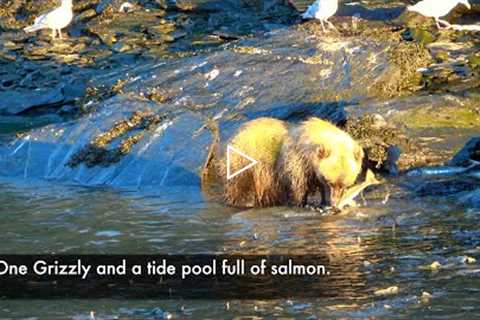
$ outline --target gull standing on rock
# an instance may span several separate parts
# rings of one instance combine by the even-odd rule
[[[338,0],[316,0],[313,4],[308,7],[306,11],[302,15],[303,19],[315,18],[321,21],[322,29],[325,33],[325,29],[324,22],[334,29],[336,29],[332,23],[328,19],[335,14],[338,8]]]
[[[24,29],[25,32],[33,32],[39,30],[48,28],[52,29],[52,38],[54,39],[56,36],[57,30],[59,35],[60,39],[63,39],[62,35],[61,30],[62,29],[69,25],[72,20],[73,16],[72,5],[72,0],[61,0],[61,6],[57,8],[42,14],[36,18],[33,25],[25,28]]]
[[[440,23],[445,24],[446,28],[450,28],[451,26],[449,22],[439,19],[448,14],[452,9],[456,7],[458,3],[465,5],[469,9],[471,9],[471,6],[468,0],[423,0],[412,6],[407,7],[407,10],[410,11],[419,13],[427,17],[431,17],[435,19],[436,24],[439,29],[441,29]]]

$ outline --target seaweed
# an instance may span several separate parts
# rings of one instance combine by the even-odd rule
[[[116,122],[108,131],[101,133],[95,137],[90,142],[71,157],[67,165],[73,168],[83,163],[88,167],[101,166],[106,167],[121,160],[126,155],[130,153],[134,145],[135,145],[144,138],[144,131],[152,130],[165,120],[167,116],[139,111],[135,111],[129,119]],[[124,137],[116,146],[109,149],[108,146],[112,144],[115,140]]]

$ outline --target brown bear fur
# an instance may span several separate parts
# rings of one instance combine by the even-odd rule
[[[280,120],[271,118],[260,118],[247,122],[242,126],[228,143],[258,161],[256,165],[229,180],[226,179],[226,162],[225,155],[219,164],[224,186],[224,198],[227,205],[238,207],[262,207],[293,204],[299,206],[304,206],[309,196],[319,190],[322,195],[322,200],[325,205],[335,205],[340,201],[345,190],[355,182],[362,169],[363,151],[359,144],[346,133],[329,122],[314,117],[297,126],[289,129],[286,123]],[[232,173],[247,165],[249,161],[239,156],[232,156],[231,161],[231,167]]]
[[[357,178],[362,171],[364,153],[362,147],[345,132],[329,122],[318,118],[311,118],[296,128],[291,129],[283,144],[277,164],[277,168],[281,173],[282,182],[288,190],[290,202],[298,206],[306,205],[307,197],[319,190],[322,195],[323,204],[329,206],[336,206],[341,199],[345,191],[356,182]]]
[[[264,207],[278,205],[285,203],[285,198],[286,194],[276,168],[276,164],[283,141],[287,138],[288,130],[287,126],[283,121],[271,118],[259,118],[248,122],[241,126],[234,137],[229,141],[229,145],[252,157],[258,161],[256,165],[229,180],[226,179],[226,157],[224,156],[220,163],[220,167],[221,175],[224,179],[224,198],[227,205],[238,207]],[[230,160],[231,172],[235,172],[249,164],[248,160],[233,153]]]

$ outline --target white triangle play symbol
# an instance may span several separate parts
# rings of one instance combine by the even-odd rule
[[[258,161],[249,156],[237,149],[230,145],[227,145],[227,180],[231,179],[252,167],[258,163]],[[249,160],[250,163],[242,168],[238,170],[233,173],[231,171],[231,154],[232,152],[237,154],[242,157],[248,160]]]

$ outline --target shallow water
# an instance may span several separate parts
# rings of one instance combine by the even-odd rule
[[[288,208],[276,208],[240,211],[207,200],[197,187],[160,188],[147,186],[139,190],[122,189],[135,175],[149,178],[165,166],[157,160],[162,154],[152,153],[153,163],[146,168],[130,160],[116,167],[135,174],[123,176],[117,188],[70,185],[64,183],[86,176],[82,181],[88,183],[98,177],[110,182],[107,169],[106,175],[85,172],[70,179],[63,179],[64,170],[39,170],[51,159],[38,152],[33,172],[27,181],[22,178],[30,164],[30,147],[11,161],[13,166],[0,169],[13,174],[11,168],[20,169],[14,178],[0,177],[0,254],[169,254],[225,253],[256,254],[327,254],[333,262],[342,262],[341,272],[333,279],[339,297],[327,299],[288,299],[265,301],[211,301],[132,300],[124,301],[103,299],[70,300],[0,301],[0,319],[64,319],[91,320],[90,311],[95,311],[96,319],[162,319],[171,314],[174,319],[397,319],[431,318],[440,319],[480,319],[480,262],[468,264],[464,262],[466,255],[480,260],[480,209],[464,207],[441,185],[436,187],[434,178],[414,178],[410,181],[391,181],[366,194],[366,203],[360,200],[358,208],[348,209],[340,216],[324,216],[317,212]],[[306,98],[300,89],[294,98],[281,85],[279,90],[263,90],[261,84],[268,78],[260,71],[247,77],[255,85],[240,92],[246,102],[250,96],[261,97],[265,105],[279,102],[296,109],[296,103]],[[421,130],[413,136],[434,137],[440,142],[428,140],[429,146],[454,153],[469,137],[477,134],[476,130],[454,129]],[[0,117],[0,140],[11,141],[1,134],[22,131],[63,120],[56,116],[45,115],[36,117]],[[403,11],[398,8],[408,1],[344,1],[351,4],[368,4],[372,7],[388,9],[364,12],[367,20],[393,19]],[[307,85],[317,80],[300,81],[300,88],[312,96],[317,96],[317,87]],[[199,106],[215,105],[220,98],[215,95],[205,100],[194,92]],[[375,291],[398,285],[399,293],[388,296],[375,296]],[[86,127],[80,126],[72,139],[78,147],[85,137]],[[280,50],[294,56],[303,49],[289,44]],[[203,126],[203,121],[186,118],[184,127]],[[430,179],[432,184],[422,188],[415,195],[411,190],[423,183],[422,179]],[[375,103],[371,110],[365,107],[359,111],[386,114]],[[59,177],[61,181],[51,182],[34,180],[44,176],[48,178]],[[437,271],[428,270],[428,266],[437,261],[443,266]],[[170,71],[175,80],[180,69],[173,64]],[[409,99],[398,103],[399,107],[416,105]],[[53,158],[61,162],[63,154],[59,147]],[[348,16],[352,6],[342,6],[343,14]],[[191,58],[197,66],[204,66],[201,58]],[[423,291],[433,295],[430,299],[420,299]],[[233,75],[239,62],[235,60],[230,67]],[[169,72],[152,70],[168,79]],[[222,75],[229,70],[221,59]],[[207,87],[203,80],[198,84],[203,93]],[[279,74],[278,78],[287,79],[288,73]],[[90,129],[97,129],[98,123],[92,122]],[[428,96],[431,103],[440,98]],[[246,62],[265,59],[260,56]],[[114,121],[114,117],[108,113],[108,121]],[[144,87],[147,82],[139,82],[137,86]],[[183,149],[191,152],[190,144]],[[384,204],[387,193],[392,195]],[[190,65],[185,65],[185,70],[192,70]],[[118,105],[112,109],[121,113]],[[307,47],[306,56],[312,51]]]
[[[229,309],[225,307],[227,301],[154,301],[82,300],[37,301],[3,301],[0,310],[0,319],[89,319],[90,310],[94,310],[98,319],[161,319],[166,311],[176,318],[209,319],[262,318],[320,319],[327,318],[396,318],[429,317],[449,319],[480,316],[479,300],[480,270],[477,263],[468,264],[463,261],[463,256],[480,257],[480,229],[477,222],[480,210],[466,209],[445,197],[414,197],[401,181],[381,186],[366,195],[366,202],[337,216],[323,216],[317,212],[286,208],[241,211],[225,208],[218,204],[206,201],[195,188],[133,191],[114,189],[71,186],[31,180],[27,183],[1,178],[0,183],[0,233],[2,237],[0,253],[89,253],[106,254],[151,253],[278,253],[283,254],[326,253],[334,261],[342,261],[343,269],[334,281],[340,296],[334,299],[310,300],[228,301]],[[398,285],[398,294],[376,297],[374,291]],[[436,260],[444,266],[438,271],[424,270]],[[433,295],[427,303],[419,298],[424,290]],[[386,192],[394,194],[384,205]]]

